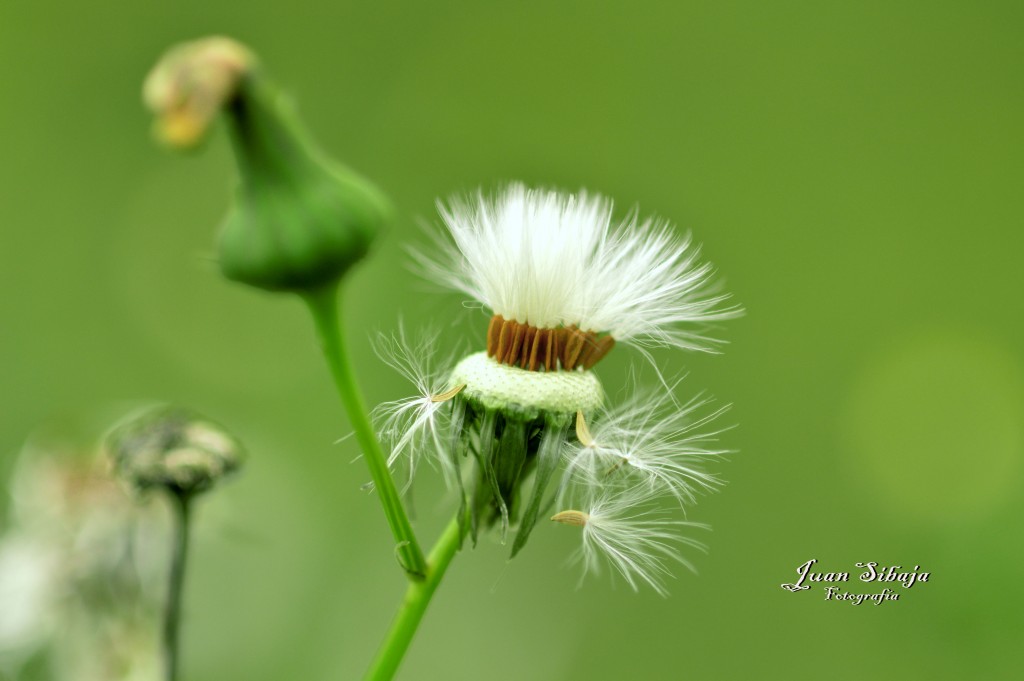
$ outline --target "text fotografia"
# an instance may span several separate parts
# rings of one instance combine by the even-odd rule
[[[911,571],[899,565],[880,567],[877,562],[858,562],[854,566],[863,570],[858,576],[860,582],[887,584],[880,593],[853,593],[835,585],[840,582],[849,582],[852,575],[848,572],[816,572],[812,569],[818,560],[812,559],[799,566],[796,571],[800,578],[794,583],[781,584],[782,588],[792,592],[810,590],[813,582],[823,584],[826,600],[847,601],[857,606],[868,600],[877,606],[886,600],[899,601],[899,593],[893,589],[897,586],[909,589],[919,582],[929,582],[930,573],[921,571],[918,564]]]

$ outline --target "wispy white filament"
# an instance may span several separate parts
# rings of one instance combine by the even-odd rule
[[[728,452],[712,446],[721,431],[706,430],[710,423],[729,408],[723,407],[698,416],[698,411],[709,404],[709,400],[698,397],[683,405],[677,405],[668,393],[642,391],[599,414],[588,426],[590,441],[571,440],[566,446],[568,483],[595,491],[607,487],[646,485],[654,493],[664,492],[674,497],[681,503],[695,503],[697,492],[713,490],[722,483],[718,477],[705,469],[705,463]]]
[[[586,572],[599,573],[605,561],[616,570],[635,591],[642,584],[647,584],[662,596],[668,595],[663,581],[672,576],[670,565],[678,562],[696,573],[695,567],[680,552],[681,545],[705,551],[702,542],[680,535],[680,528],[686,527],[708,529],[706,525],[671,519],[656,511],[644,510],[642,506],[647,495],[646,490],[597,496],[587,507],[585,523],[582,528],[582,546],[577,555]]]
[[[448,483],[454,482],[456,473],[445,442],[445,402],[433,399],[449,389],[449,367],[437,367],[434,359],[437,348],[437,333],[429,333],[410,344],[401,325],[394,336],[379,335],[374,348],[380,358],[409,381],[415,389],[415,395],[377,405],[373,413],[382,439],[390,448],[388,465],[392,467],[401,459],[407,463],[410,484],[421,459],[425,457],[439,468]]]
[[[489,198],[480,193],[468,200],[456,198],[438,208],[452,239],[440,239],[441,256],[415,255],[430,277],[470,296],[504,318],[540,327],[577,326],[583,330],[611,334],[616,340],[641,345],[664,345],[709,351],[716,342],[701,331],[705,324],[737,316],[738,308],[726,305],[728,296],[714,292],[712,266],[699,260],[699,249],[667,223],[653,219],[640,221],[635,214],[614,221],[611,200],[584,192],[572,194],[512,185]]]

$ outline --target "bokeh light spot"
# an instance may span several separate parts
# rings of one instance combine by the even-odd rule
[[[1024,389],[1018,360],[996,343],[958,334],[934,333],[900,341],[866,367],[855,384],[843,420],[843,435],[855,476],[883,501],[908,515],[908,519],[944,523],[953,518],[967,519],[989,515],[1016,486],[1024,436]]]

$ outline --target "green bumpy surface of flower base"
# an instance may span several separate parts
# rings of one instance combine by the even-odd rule
[[[601,406],[603,399],[603,390],[596,376],[591,371],[562,371],[542,372],[526,370],[498,363],[482,351],[465,357],[452,372],[451,385],[465,385],[462,397],[486,409],[518,415],[527,418],[535,418],[541,414],[573,415],[578,411],[589,413]]]

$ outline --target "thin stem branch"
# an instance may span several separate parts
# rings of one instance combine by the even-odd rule
[[[460,523],[456,517],[449,524],[432,549],[429,557],[425,579],[410,584],[389,632],[365,678],[366,681],[390,681],[394,676],[406,652],[428,606],[452,559],[459,549],[463,538],[462,527],[466,523]]]
[[[187,564],[190,528],[191,495],[179,491],[171,491],[171,498],[173,507],[173,516],[174,534],[168,590],[163,623],[163,644],[165,663],[165,681],[176,681],[178,675],[180,652],[180,631],[181,613],[184,579]]]
[[[402,565],[411,579],[421,580],[427,571],[426,562],[388,467],[387,461],[372,425],[354,375],[351,361],[339,323],[337,285],[333,284],[316,291],[303,294],[314,320],[324,355],[328,363],[338,392],[366,461],[392,533],[397,543],[396,549]]]

